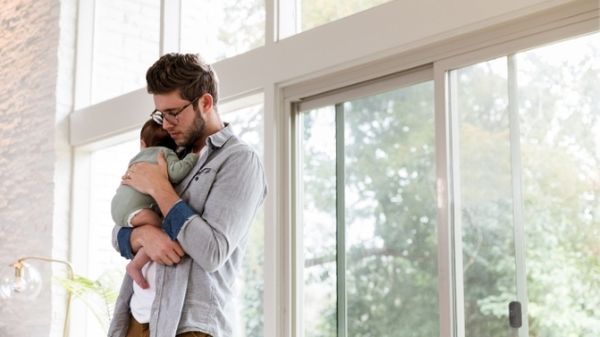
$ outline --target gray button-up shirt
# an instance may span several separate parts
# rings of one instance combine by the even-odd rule
[[[233,301],[235,281],[241,267],[243,255],[248,238],[249,228],[257,210],[266,196],[266,184],[262,165],[257,153],[233,134],[229,125],[220,131],[210,136],[207,141],[208,150],[198,161],[192,172],[175,188],[182,200],[173,206],[164,219],[163,228],[171,238],[178,241],[187,254],[178,264],[171,266],[157,264],[155,284],[156,296],[152,305],[150,323],[150,337],[170,337],[189,331],[201,331],[216,337],[231,337],[234,313]],[[133,293],[132,279],[126,274],[116,303],[114,316],[109,329],[109,337],[124,337],[127,332],[130,315],[129,301]],[[131,228],[117,226],[113,231],[113,245],[124,256],[132,258],[130,242]]]

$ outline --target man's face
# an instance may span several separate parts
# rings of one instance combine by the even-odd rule
[[[156,109],[166,113],[170,113],[179,112],[176,117],[176,123],[172,123],[165,119],[163,121],[163,127],[170,135],[178,146],[184,146],[186,147],[194,145],[201,137],[205,128],[205,122],[201,115],[202,111],[201,103],[202,99],[197,100],[196,104],[190,105],[190,101],[184,99],[180,97],[179,92],[175,91],[168,94],[156,94],[153,96]],[[198,107],[199,111],[195,111],[194,107]],[[185,107],[184,109],[180,111],[181,107]]]

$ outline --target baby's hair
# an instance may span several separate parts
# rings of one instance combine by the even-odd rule
[[[140,137],[144,142],[147,147],[156,146],[161,146],[169,148],[175,151],[178,147],[174,140],[170,136],[167,131],[163,129],[161,125],[158,124],[151,119],[149,119],[143,126],[141,130]]]

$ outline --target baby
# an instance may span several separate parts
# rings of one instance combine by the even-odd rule
[[[171,137],[161,126],[152,120],[148,120],[142,127],[140,137],[140,152],[130,160],[129,166],[139,162],[146,162],[157,163],[157,156],[161,150],[166,160],[169,179],[172,184],[177,184],[185,178],[194,166],[198,158],[198,154],[190,153],[180,160],[175,152],[177,146]],[[119,225],[133,227],[148,225],[160,227],[162,222],[161,217],[151,208],[155,201],[148,195],[141,193],[129,186],[121,184],[111,202],[111,211],[113,220]],[[149,286],[142,273],[142,267],[151,260],[141,247],[125,269],[129,275],[141,288],[145,289]]]

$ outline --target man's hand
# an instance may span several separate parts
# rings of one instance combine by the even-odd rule
[[[185,253],[179,243],[170,239],[167,234],[157,227],[145,225],[134,229],[131,237],[132,247],[136,250],[143,247],[146,254],[154,261],[166,265],[178,264]]]
[[[122,178],[122,183],[132,187],[142,193],[153,196],[156,189],[166,185],[171,185],[168,179],[167,166],[163,151],[159,151],[157,158],[157,164],[142,162],[136,163],[130,166],[125,174]]]
[[[167,164],[164,153],[160,151],[157,156],[157,164],[142,162],[131,165],[125,174],[122,178],[122,184],[130,186],[140,192],[151,196],[157,203],[163,215],[167,215],[171,208],[179,199],[179,197],[173,188],[168,178],[167,168]]]

